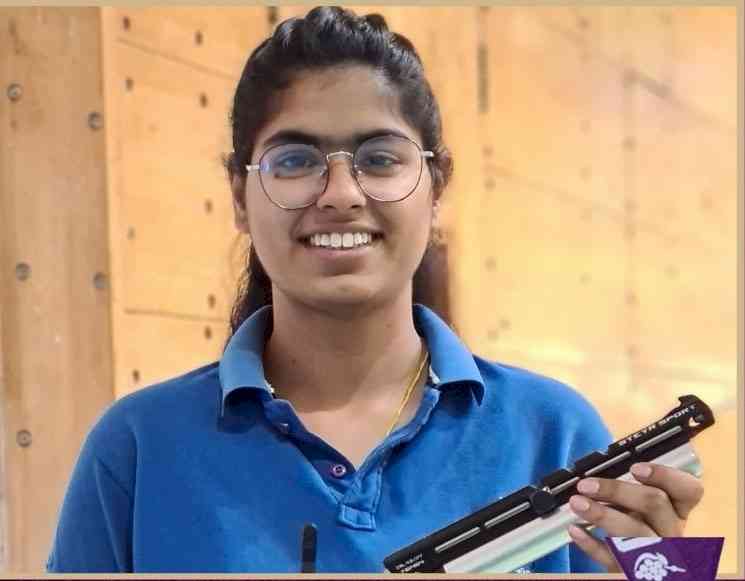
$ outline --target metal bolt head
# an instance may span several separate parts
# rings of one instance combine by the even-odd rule
[[[97,112],[91,112],[88,117],[88,124],[91,129],[96,130],[100,130],[103,126],[103,118],[101,114]]]
[[[11,102],[16,102],[20,100],[22,96],[23,92],[22,86],[16,83],[12,83],[14,84],[9,85],[7,89],[7,96]]]
[[[107,288],[108,284],[108,278],[106,274],[100,272],[95,274],[93,281],[94,286],[96,289],[103,290]]]
[[[32,442],[32,436],[30,432],[24,429],[17,432],[16,437],[17,444],[22,447],[29,447]]]
[[[24,281],[30,278],[31,271],[31,267],[26,263],[18,263],[15,268],[16,276],[18,280]]]

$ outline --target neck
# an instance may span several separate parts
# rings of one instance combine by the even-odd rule
[[[337,409],[402,394],[420,360],[422,352],[422,340],[415,331],[410,294],[391,304],[343,316],[297,303],[276,295],[273,307],[273,330],[264,352],[264,365],[266,377],[282,398],[289,399],[298,410],[312,411]]]

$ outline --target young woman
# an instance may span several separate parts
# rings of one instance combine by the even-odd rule
[[[442,140],[438,108],[413,47],[404,37],[389,32],[381,16],[358,17],[339,8],[316,8],[303,19],[287,20],[251,54],[237,88],[232,117],[234,151],[227,160],[237,227],[251,239],[248,280],[233,311],[232,334],[220,361],[122,399],[108,410],[86,440],[67,493],[48,566],[50,571],[227,572],[299,572],[301,531],[307,522],[317,526],[318,572],[381,572],[385,555],[611,442],[610,436],[594,410],[575,391],[553,380],[474,356],[433,310],[413,300],[423,289],[415,288],[452,163]],[[571,505],[586,520],[617,536],[678,535],[702,493],[699,481],[680,471],[649,465],[635,467],[640,485],[600,479],[583,480]],[[529,565],[533,572],[599,571],[617,568],[601,541],[573,528],[573,543]]]

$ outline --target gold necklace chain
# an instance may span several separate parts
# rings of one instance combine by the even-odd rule
[[[410,381],[405,392],[400,405],[387,432],[385,437],[389,436],[397,424],[399,420],[403,410],[408,402],[419,379],[429,356],[427,349],[423,345],[422,349],[423,355],[415,374]]]

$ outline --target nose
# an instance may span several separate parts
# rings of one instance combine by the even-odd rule
[[[344,152],[328,156],[327,185],[315,204],[321,209],[333,208],[340,211],[346,211],[350,209],[364,207],[366,203],[366,197],[353,174],[352,158]]]

